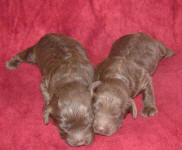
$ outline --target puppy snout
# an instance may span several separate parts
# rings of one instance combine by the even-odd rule
[[[101,126],[102,127],[97,127],[97,129],[96,130],[101,133],[107,132],[106,131],[106,129],[105,128]]]
[[[87,145],[86,141],[84,140],[75,140],[73,141],[69,141],[68,144],[70,144],[72,146],[78,146]]]
[[[91,144],[93,139],[93,135],[91,134],[83,136],[79,135],[79,133],[75,135],[74,138],[68,138],[67,141],[69,145],[74,146],[78,146],[87,145]]]
[[[108,135],[109,133],[109,131],[107,127],[105,126],[94,126],[94,132],[102,135]]]
[[[76,143],[77,146],[85,145],[85,140],[81,139],[83,140],[78,140]]]

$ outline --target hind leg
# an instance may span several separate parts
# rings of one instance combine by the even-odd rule
[[[147,81],[147,82],[144,88],[143,92],[142,96],[143,94],[143,108],[141,114],[144,117],[154,116],[158,111],[157,110],[155,103],[154,90],[153,92],[152,80],[148,74],[146,77]]]
[[[32,63],[36,63],[35,60],[35,55],[33,49],[33,47],[32,47],[28,48],[29,49],[23,51],[19,53],[11,59],[10,60],[6,62],[6,68],[10,70],[14,70],[15,69],[23,62]]]

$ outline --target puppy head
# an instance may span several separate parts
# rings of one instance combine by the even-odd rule
[[[112,83],[102,83],[98,81],[96,82],[98,83],[94,83],[92,90],[93,90],[94,98],[93,97],[94,114],[95,116],[93,126],[95,134],[96,133],[103,135],[109,136],[113,134],[119,129],[122,124],[122,121],[129,112],[131,112],[133,116],[133,118],[136,118],[137,112],[136,107],[133,101],[130,99],[125,91],[118,90],[117,87],[113,86],[112,87]]]
[[[50,104],[44,109],[44,120],[46,125],[49,121],[49,115],[53,120],[54,124],[56,125],[61,136],[69,145],[74,146],[78,146],[91,144],[93,139],[93,130],[92,126],[93,120],[93,114],[91,106],[91,97],[89,92],[82,91],[77,91],[77,93],[73,92],[72,93],[68,90],[63,90],[61,97],[58,97],[52,100]]]

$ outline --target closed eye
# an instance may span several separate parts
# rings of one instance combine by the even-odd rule
[[[68,124],[60,124],[58,125],[62,128],[64,128],[68,130],[70,129],[72,125],[67,123]]]
[[[119,117],[121,115],[121,111],[117,108],[116,108],[111,111],[111,115],[115,117]]]

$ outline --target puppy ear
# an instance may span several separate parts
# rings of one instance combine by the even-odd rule
[[[47,124],[49,123],[49,119],[52,109],[50,106],[51,105],[46,105],[48,106],[44,106],[43,110],[44,116],[44,124],[48,125]]]
[[[92,83],[89,88],[91,95],[92,97],[94,94],[94,90],[103,82],[99,81],[96,81]]]
[[[136,120],[137,114],[137,108],[134,101],[133,100],[129,100],[131,101],[131,112],[134,120],[135,118]]]

